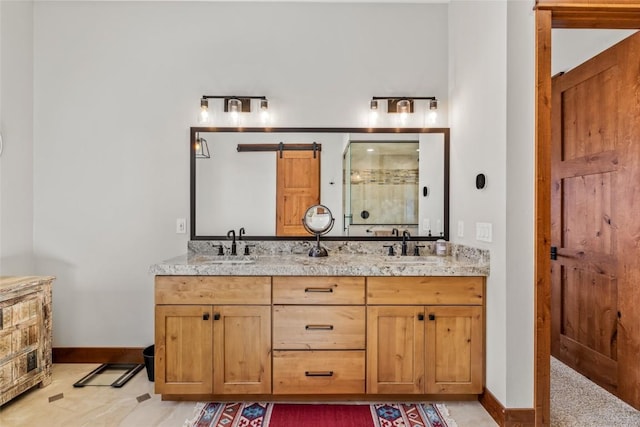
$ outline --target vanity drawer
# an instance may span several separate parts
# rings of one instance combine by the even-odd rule
[[[365,351],[275,351],[273,359],[273,394],[363,394],[365,390]]]
[[[156,276],[155,283],[155,304],[193,304],[200,305],[204,304],[251,305],[265,305],[271,303],[271,278],[258,276]]]
[[[374,305],[457,305],[482,305],[484,296],[484,277],[437,277],[367,277],[367,304]]]
[[[324,304],[329,305],[333,304],[337,305],[342,304],[364,304],[365,298],[365,279],[362,277],[343,277],[319,276],[315,277],[305,276],[281,276],[279,277],[273,277],[273,298],[274,304]]]
[[[287,306],[279,305],[273,307],[273,349],[365,349],[365,332],[365,306]]]

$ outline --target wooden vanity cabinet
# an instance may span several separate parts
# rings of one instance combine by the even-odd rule
[[[155,393],[166,394],[271,394],[271,277],[179,276],[157,276],[155,286],[156,301],[155,328]]]
[[[292,276],[257,277],[249,276],[156,276],[155,393],[172,396],[272,395],[274,399],[286,399],[290,396],[344,396],[348,398],[394,394],[411,395],[478,394],[482,392],[484,376],[484,277],[360,277]]]
[[[367,334],[367,393],[398,394],[478,394],[482,392],[484,365],[484,279],[480,277],[368,277],[367,288],[368,319]]]

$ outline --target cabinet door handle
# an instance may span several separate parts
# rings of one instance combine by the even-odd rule
[[[214,316],[214,320],[220,320],[220,316],[221,317],[219,313],[215,313]]]
[[[210,313],[204,313],[202,317],[202,319],[206,321],[209,320],[210,315],[208,314]]]
[[[320,371],[316,372],[310,371],[305,371],[305,376],[310,377],[329,377],[333,376],[333,371]]]
[[[435,315],[433,314],[429,314],[428,317],[429,320],[431,321],[435,320]]]
[[[305,328],[307,330],[333,330],[333,325],[306,325]]]
[[[422,314],[418,314],[418,320],[420,321],[424,321],[424,314],[420,313]]]
[[[305,293],[333,293],[333,288],[305,288]]]

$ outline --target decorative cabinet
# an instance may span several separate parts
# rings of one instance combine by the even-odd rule
[[[0,277],[0,406],[26,390],[37,385],[42,387],[51,383],[52,354],[51,345],[52,338],[51,317],[51,288],[53,277]]]
[[[411,277],[389,278],[368,278],[367,304],[368,327],[367,346],[367,392],[387,394],[477,394],[482,392],[484,365],[484,312],[483,307],[484,279],[477,277]]]
[[[155,387],[158,394],[267,394],[271,392],[271,281],[270,277],[156,276],[156,288]]]
[[[273,394],[363,394],[365,390],[365,353],[366,343],[365,279],[361,277],[291,277],[273,277],[273,344],[274,348],[273,367]]]

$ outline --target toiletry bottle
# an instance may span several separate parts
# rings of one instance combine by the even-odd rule
[[[446,241],[442,239],[438,239],[436,242],[435,246],[436,250],[436,255],[439,256],[446,256],[447,249],[446,242]]]

